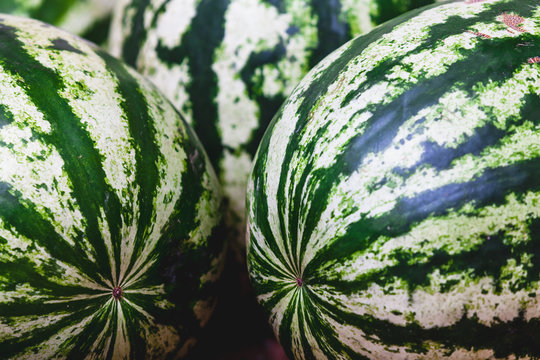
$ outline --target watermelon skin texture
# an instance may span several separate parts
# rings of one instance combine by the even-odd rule
[[[113,8],[116,0],[2,0],[0,3],[0,13],[13,14],[11,15],[30,17],[56,26],[100,44],[107,41],[109,25]]]
[[[147,77],[162,90],[193,126],[206,149],[221,181],[228,206],[226,221],[232,231],[233,247],[245,261],[245,190],[252,160],[265,129],[284,100],[309,69],[329,53],[354,36],[370,30],[374,25],[409,9],[432,3],[433,0],[398,1],[376,0],[329,1],[325,0],[282,0],[276,1],[254,0],[172,0],[168,1],[120,0],[114,12],[109,41],[111,53],[123,59]]]
[[[345,44],[318,64],[295,89],[269,127],[258,150],[248,185],[248,267],[257,298],[266,310],[274,330],[291,359],[490,359],[495,358],[540,359],[540,172],[540,3],[531,0],[513,1],[492,0],[446,2],[407,14]]]
[[[168,359],[183,357],[193,345],[211,314],[216,301],[217,281],[223,266],[225,243],[220,236],[221,193],[216,176],[200,143],[188,125],[158,90],[135,71],[93,45],[73,35],[32,19],[0,15],[0,354],[2,359]]]

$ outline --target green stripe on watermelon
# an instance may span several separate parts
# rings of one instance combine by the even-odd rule
[[[76,37],[36,21],[3,15],[0,20],[0,192],[0,351],[4,358],[160,358],[183,356],[199,336],[213,309],[216,293],[215,283],[221,271],[225,245],[219,239],[220,195],[216,177],[201,145],[177,112],[155,89],[133,71],[110,56]]]
[[[129,121],[129,133],[133,140],[138,145],[135,149],[135,160],[137,164],[135,175],[135,181],[140,189],[139,207],[140,213],[137,221],[139,225],[133,244],[133,249],[143,249],[147,230],[144,225],[152,220],[153,203],[160,178],[158,167],[159,149],[154,140],[156,135],[152,123],[151,111],[147,107],[146,102],[135,81],[130,82],[126,81],[118,83],[117,91],[125,100],[120,104]],[[130,79],[130,75],[124,65],[114,60],[105,53],[100,53],[101,57],[105,59],[108,68],[112,70],[118,78]],[[134,251],[125,270],[129,273],[137,258],[141,255],[140,251]],[[119,258],[120,252],[120,242],[116,239],[112,239],[116,246],[114,250],[115,258]],[[195,195],[201,196],[200,192]]]
[[[536,120],[540,105],[539,28],[540,8],[535,1],[456,1],[418,10],[402,16],[344,45],[314,68],[296,88],[270,126],[259,147],[248,190],[249,229],[248,266],[259,300],[268,312],[275,331],[291,358],[476,358],[539,357],[540,349],[535,339],[540,332],[540,252],[538,222],[540,137]]]
[[[109,27],[111,19],[111,13],[116,0],[108,1],[110,0],[3,0],[0,4],[0,13],[13,14],[13,15],[30,17],[62,28],[99,44],[103,43],[107,40]]]
[[[245,189],[252,158],[268,124],[286,97],[309,69],[337,46],[372,27],[391,13],[399,13],[434,1],[430,0],[407,1],[398,4],[387,0],[356,1],[298,0],[257,0],[181,1],[177,0],[155,3],[144,0],[121,0],[114,15],[110,41],[111,51],[139,70],[158,86],[185,116],[200,137],[223,184],[225,197],[229,205],[226,220],[236,239],[235,249],[240,251],[243,259],[245,223]]]

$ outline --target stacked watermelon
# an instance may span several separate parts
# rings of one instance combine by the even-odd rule
[[[194,134],[170,103],[151,85],[133,70],[86,41],[38,21],[0,14],[0,358],[5,359],[80,359],[175,358],[186,353],[200,334],[214,307],[217,281],[222,268],[225,248],[219,230],[221,196],[217,180],[205,152]]]
[[[330,52],[351,38],[370,29],[376,24],[414,7],[432,3],[433,0],[392,1],[388,0],[283,0],[279,1],[257,0],[204,0],[198,1],[174,0],[168,1],[120,0],[114,14],[110,43],[112,53],[122,58],[154,82],[185,116],[200,137],[220,178],[229,210],[226,214],[229,228],[233,230],[232,245],[244,258],[245,246],[245,189],[253,158],[260,140],[268,124],[286,97],[309,69]]]
[[[248,189],[249,232],[248,265],[258,298],[269,314],[274,330],[292,359],[435,359],[540,358],[540,141],[540,3],[536,0],[468,0],[448,2],[410,13],[389,22],[339,48],[320,63],[298,85],[274,119],[260,145]]]

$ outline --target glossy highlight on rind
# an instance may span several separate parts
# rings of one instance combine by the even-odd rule
[[[5,15],[0,15],[0,355],[6,359],[47,358],[68,359],[115,359],[178,358],[187,354],[211,315],[216,299],[216,283],[223,266],[225,243],[220,236],[221,194],[216,176],[202,147],[192,130],[173,107],[154,87],[133,70],[88,42],[38,21]]]
[[[347,43],[318,64],[295,89],[269,127],[258,150],[248,186],[248,267],[259,301],[267,311],[275,332],[291,359],[323,359],[540,358],[540,249],[540,130],[537,117],[540,112],[540,66],[534,59],[540,55],[540,5],[535,1],[484,0],[446,2],[405,15]]]
[[[330,52],[353,37],[370,29],[375,25],[410,9],[433,3],[433,0],[409,0],[405,1],[387,0],[193,0],[119,0],[114,13],[110,42],[111,51],[141,72],[157,85],[186,117],[199,135],[220,178],[228,208],[226,219],[236,241],[233,248],[239,250],[243,259],[245,250],[245,188],[254,154],[266,127],[284,100],[309,69]]]

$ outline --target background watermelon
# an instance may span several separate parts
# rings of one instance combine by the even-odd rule
[[[112,10],[116,0],[2,0],[0,3],[0,13],[4,13],[22,16],[31,17],[62,28],[68,31],[79,35],[98,44],[102,44],[107,40],[111,17]]]
[[[331,51],[354,36],[371,29],[374,25],[409,9],[434,2],[430,0],[391,1],[387,0],[314,0],[310,1],[302,0],[171,0],[167,1],[131,0],[120,0],[114,12],[110,41],[111,52],[135,67],[161,89],[194,127],[219,175],[228,207],[227,222],[233,230],[234,245],[241,261],[245,260],[245,189],[253,156],[266,127],[285,98],[308,70]]]
[[[184,355],[200,334],[215,305],[216,282],[223,266],[225,243],[219,235],[220,193],[216,177],[202,147],[191,130],[168,101],[152,86],[133,70],[80,38],[34,20],[0,15],[0,357],[4,359],[81,359],[174,358]]]
[[[248,190],[249,229],[248,264],[258,298],[267,311],[274,330],[292,359],[428,359],[449,357],[455,359],[540,358],[540,85],[540,3],[535,0],[452,1],[406,14],[346,44],[321,62],[294,91],[269,128],[258,151]]]

